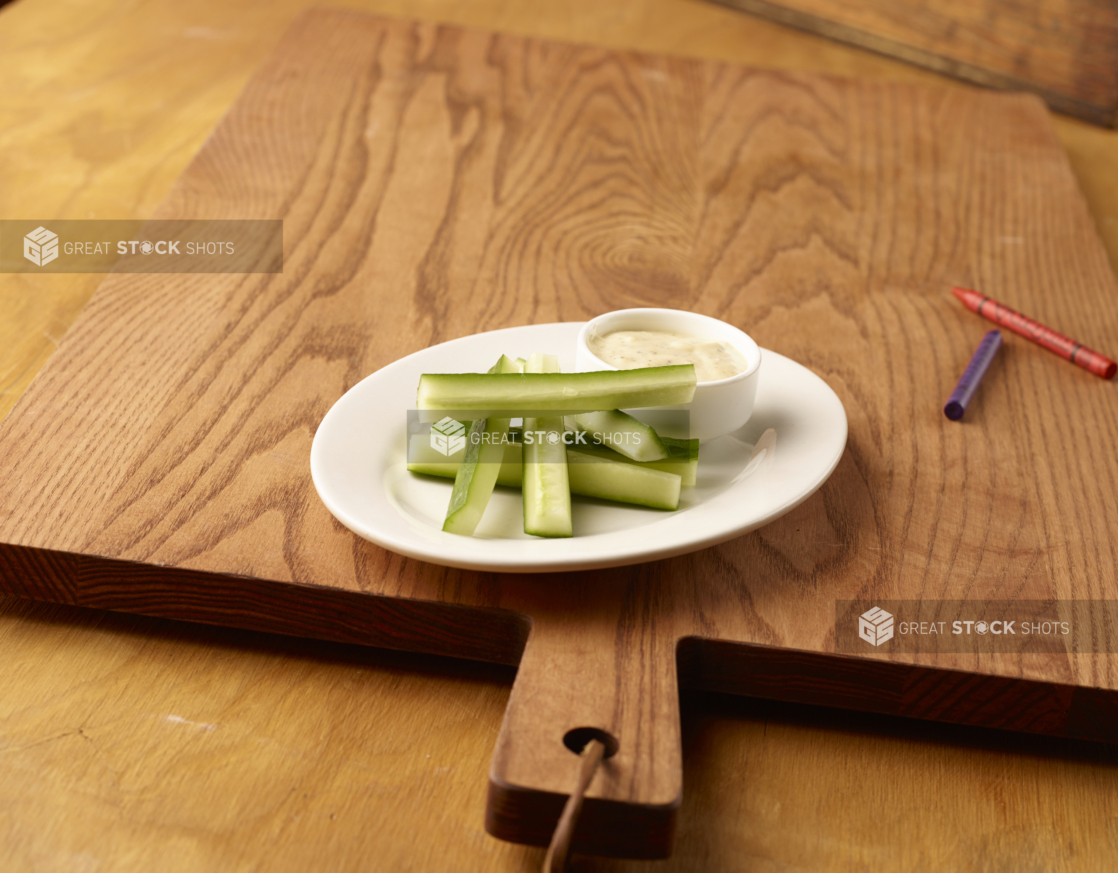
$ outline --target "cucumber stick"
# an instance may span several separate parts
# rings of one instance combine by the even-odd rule
[[[700,440],[663,437],[663,441],[669,452],[668,458],[654,462],[635,462],[603,446],[588,444],[568,445],[568,464],[571,460],[571,452],[578,452],[578,460],[590,456],[613,463],[623,463],[680,476],[683,489],[696,485]],[[408,471],[446,478],[454,478],[459,465],[459,461],[450,461],[431,447],[429,440],[425,435],[412,435],[408,456]],[[497,481],[498,485],[520,488],[522,479],[522,431],[520,427],[510,427],[503,463]],[[584,494],[579,487],[580,476],[571,475],[571,494]],[[622,502],[640,502],[623,495],[613,498]]]
[[[669,510],[678,509],[681,485],[681,479],[679,475],[654,469],[645,465],[622,460],[616,461],[583,452],[582,448],[576,449],[568,448],[570,480],[572,492],[587,496]]]
[[[421,410],[442,410],[521,413],[525,411],[570,413],[681,404],[692,400],[696,383],[693,364],[626,370],[573,373],[519,373],[515,370],[484,374],[425,374],[420,377],[416,407]]]
[[[567,448],[570,491],[572,495],[602,498],[616,502],[673,510],[677,508],[681,482],[678,474],[657,469],[656,463],[644,464],[633,462],[609,450],[588,450]],[[460,462],[448,461],[430,449],[426,436],[414,435],[412,439],[412,462],[407,465],[411,472],[454,479]],[[523,468],[522,453],[523,447],[518,441],[506,445],[504,459],[496,484],[521,489]]]
[[[572,417],[576,428],[591,435],[592,441],[607,447],[635,461],[646,462],[666,459],[669,454],[667,447],[652,427],[620,410],[610,410],[580,414]]]
[[[448,509],[442,531],[468,536],[473,535],[488,503],[500,471],[511,419],[490,417],[474,420],[468,434],[465,455],[457,471]],[[489,373],[519,373],[519,366],[506,356],[502,356]]]
[[[532,535],[551,537],[568,537],[573,535],[569,480],[566,447],[562,438],[565,431],[562,415],[547,417],[525,417],[524,424],[522,491],[525,532]],[[557,356],[532,353],[524,368],[526,374],[558,374],[559,366]]]
[[[578,469],[571,473],[571,452],[577,452],[577,462],[589,456],[611,463],[625,463],[630,465],[680,475],[682,488],[692,487],[696,484],[699,447],[699,441],[663,437],[669,453],[669,458],[655,462],[635,462],[603,446],[581,444],[568,447],[569,476],[572,494],[597,497],[597,490],[584,491],[581,487],[583,475]],[[453,479],[460,465],[458,461],[451,461],[431,447],[428,436],[412,435],[408,452],[408,470],[417,473]],[[505,448],[504,461],[497,479],[497,485],[520,488],[522,480],[522,434],[519,428],[510,428],[509,441]],[[625,491],[609,499],[630,503],[641,503],[640,492]]]
[[[681,477],[683,487],[692,487],[696,486],[700,444],[699,439],[682,439],[663,437],[662,439],[669,454],[667,459],[657,462],[652,462],[649,466],[662,471],[675,473]]]
[[[445,478],[454,479],[460,466],[460,460],[450,460],[431,447],[429,437],[424,434],[414,434],[410,437],[407,468],[409,472]],[[517,442],[506,444],[503,459],[496,481],[497,485],[520,489],[522,481],[522,446]]]
[[[669,456],[663,460],[644,462],[634,461],[607,447],[590,442],[571,447],[581,454],[614,461],[619,461],[680,476],[682,487],[692,487],[696,485],[699,449],[699,440],[694,439],[689,440],[661,437]]]

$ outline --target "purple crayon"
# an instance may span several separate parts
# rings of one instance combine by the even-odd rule
[[[967,407],[988,368],[1002,344],[1002,336],[999,330],[991,330],[983,338],[961,377],[944,408],[944,413],[948,419],[956,421],[962,418]]]

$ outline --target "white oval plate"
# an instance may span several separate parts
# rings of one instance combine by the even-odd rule
[[[311,450],[311,473],[317,492],[332,515],[356,534],[394,552],[440,565],[499,572],[553,572],[618,566],[674,556],[723,542],[758,528],[788,512],[817,490],[834,470],[846,445],[847,421],[841,401],[819,376],[776,352],[764,350],[755,411],[744,429],[702,445],[696,487],[684,490],[678,511],[668,512],[573,497],[573,538],[543,539],[523,534],[520,492],[497,487],[473,538],[441,532],[453,482],[406,472],[407,410],[414,409],[419,379],[422,373],[486,372],[502,353],[514,358],[537,352],[558,354],[563,371],[574,372],[575,341],[583,323],[562,323],[509,328],[450,341],[402,358],[367,377],[338,400],[319,425]]]

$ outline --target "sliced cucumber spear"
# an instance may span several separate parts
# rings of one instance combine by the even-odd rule
[[[425,374],[421,376],[417,398],[417,408],[421,410],[475,411],[488,415],[493,412],[508,412],[514,414],[524,411],[571,413],[680,404],[692,400],[696,383],[693,364],[628,370],[573,373],[521,373],[503,371],[499,374]]]
[[[580,414],[571,416],[576,429],[590,434],[592,442],[609,448],[635,461],[643,462],[663,460],[669,456],[668,449],[652,427],[620,410],[611,410]]]
[[[409,443],[407,468],[409,472],[451,479],[455,479],[461,462],[457,460],[450,460],[431,447],[429,437],[424,434],[413,434],[410,438]],[[518,442],[506,444],[502,463],[495,484],[520,489],[522,482],[522,445]]]
[[[568,454],[570,479],[572,492],[587,496],[669,510],[678,509],[681,485],[681,476],[622,459],[617,461],[586,453],[579,449],[568,448]]]
[[[568,537],[573,535],[567,455],[563,437],[565,430],[563,418],[559,415],[551,417],[525,417],[524,422],[523,468],[522,483],[524,531],[531,535],[551,537]],[[557,356],[532,353],[524,368],[527,374],[559,373],[559,365]]]
[[[652,462],[649,466],[662,471],[675,473],[681,477],[683,487],[695,487],[697,480],[697,473],[700,445],[700,439],[682,439],[666,437],[661,437],[669,453],[668,459],[658,462]]]
[[[612,461],[619,461],[680,476],[682,487],[693,487],[696,483],[699,452],[699,439],[679,439],[667,437],[660,437],[668,452],[668,457],[662,460],[643,462],[630,459],[602,445],[583,444],[573,447],[582,454],[589,455]]]
[[[469,430],[464,458],[458,469],[442,531],[468,536],[473,535],[488,503],[500,471],[509,429],[510,418],[489,418],[474,420]],[[506,356],[502,356],[489,373],[519,373],[519,366]]]
[[[607,449],[567,448],[570,494],[605,499],[617,502],[670,510],[677,509],[682,481],[677,473],[660,470],[660,465],[674,463],[670,460],[645,464],[634,462]],[[432,449],[426,436],[413,434],[408,470],[417,473],[453,479],[459,466],[458,461],[449,461]],[[504,459],[496,484],[521,489],[523,472],[522,443],[512,442],[506,446]]]

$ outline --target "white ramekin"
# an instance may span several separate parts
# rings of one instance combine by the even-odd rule
[[[690,436],[705,441],[729,434],[741,428],[748,420],[753,411],[761,361],[760,348],[748,335],[732,325],[711,317],[687,311],[653,308],[637,308],[609,312],[588,321],[577,336],[576,367],[578,371],[612,370],[619,369],[594,356],[589,347],[590,337],[623,330],[663,331],[717,340],[732,346],[744,357],[747,366],[746,371],[725,379],[698,383],[692,402],[681,407],[689,411]]]

